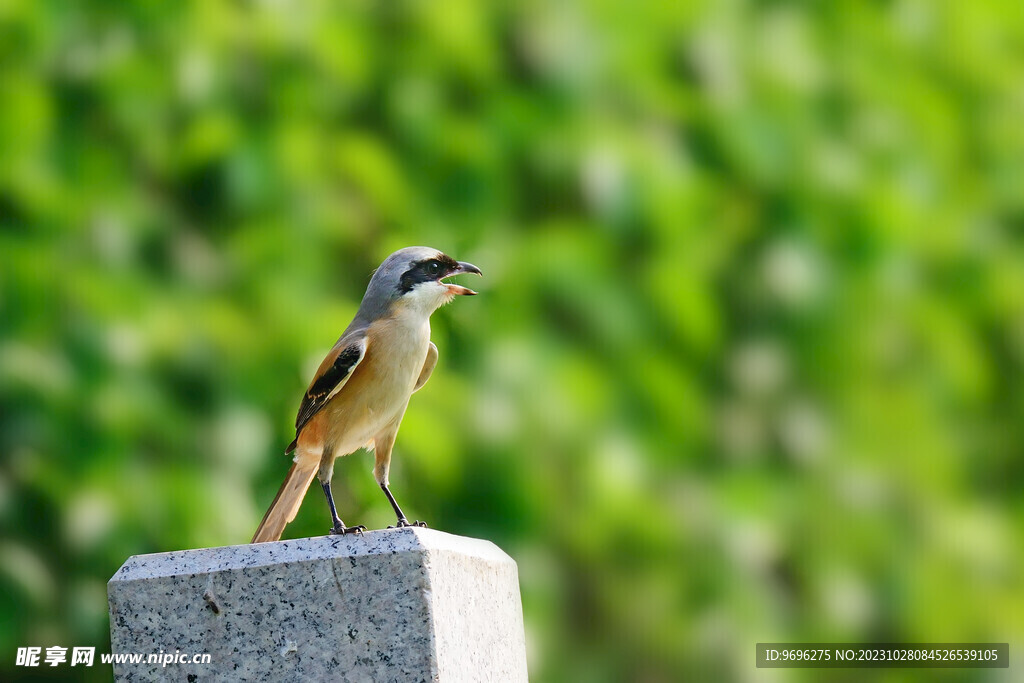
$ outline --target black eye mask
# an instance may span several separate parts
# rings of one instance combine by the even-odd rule
[[[424,282],[435,281],[458,269],[458,262],[444,254],[434,258],[411,263],[409,269],[401,276],[398,289],[403,295],[408,293],[417,285]]]

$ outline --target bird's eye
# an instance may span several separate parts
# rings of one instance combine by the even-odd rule
[[[431,276],[435,276],[439,274],[442,270],[441,264],[437,261],[429,261],[426,266],[427,271]]]

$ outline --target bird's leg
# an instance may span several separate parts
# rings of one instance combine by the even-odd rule
[[[321,484],[326,496],[332,518],[333,526],[330,532],[331,535],[342,535],[354,533],[362,533],[367,528],[362,525],[358,525],[351,527],[346,527],[338,515],[336,509],[329,481],[322,481]]]
[[[427,527],[426,523],[418,520],[414,522],[409,522],[390,490],[387,484],[381,484],[381,487],[392,506],[397,516],[397,522],[395,526],[390,528],[399,528],[412,526],[421,527]]]
[[[397,517],[396,528],[412,526],[426,527],[426,523],[419,521],[410,523],[401,509],[390,490],[388,477],[390,466],[390,458],[392,449],[400,420],[400,417],[384,431],[376,436],[374,440],[375,459],[374,476],[393,508]]]

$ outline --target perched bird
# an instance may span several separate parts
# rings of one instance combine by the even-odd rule
[[[388,478],[392,448],[410,397],[427,382],[437,362],[438,350],[430,340],[430,314],[456,296],[477,294],[471,289],[442,281],[451,276],[464,273],[483,274],[475,265],[458,261],[437,250],[425,247],[407,247],[388,256],[373,275],[355,317],[323,361],[304,396],[296,420],[296,436],[285,452],[294,454],[293,463],[281,487],[255,533],[252,543],[279,540],[286,525],[294,519],[314,474],[318,474],[333,520],[332,534],[344,534],[365,530],[363,526],[346,527],[337,513],[330,485],[335,459],[364,447],[375,450],[374,476],[396,513],[398,527],[411,525],[390,490]]]

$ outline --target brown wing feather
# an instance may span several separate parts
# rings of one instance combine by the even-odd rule
[[[419,376],[413,390],[414,393],[420,389],[429,379],[438,360],[438,350],[436,346],[433,342],[429,342],[426,357]]]
[[[354,338],[348,334],[337,342],[320,366],[304,396],[296,417],[296,440],[292,442],[286,452],[290,452],[294,449],[299,433],[312,417],[317,414],[338,391],[342,388],[365,355],[366,349],[366,337],[360,334]]]

